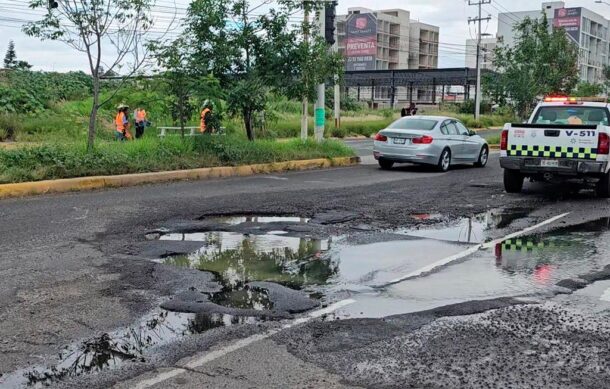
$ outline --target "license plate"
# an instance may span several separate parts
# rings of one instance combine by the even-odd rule
[[[542,160],[541,163],[541,167],[559,167],[559,161],[557,160]]]
[[[396,144],[405,144],[407,139],[405,138],[393,138],[393,143]]]

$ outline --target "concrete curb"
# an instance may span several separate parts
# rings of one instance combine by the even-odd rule
[[[98,176],[53,180],[7,184],[0,184],[0,199],[54,193],[91,190],[105,188],[125,187],[146,184],[186,180],[197,180],[241,176],[249,176],[257,174],[309,170],[324,168],[357,165],[360,161],[360,157],[343,157],[341,158],[302,160],[230,167],[217,167],[175,171],[158,172],[109,176]]]

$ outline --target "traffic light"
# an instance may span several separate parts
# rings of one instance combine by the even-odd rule
[[[57,1],[55,0],[48,0],[48,5],[50,9],[58,8],[58,4],[59,5]]]
[[[336,11],[336,7],[338,3],[337,1],[333,1],[325,3],[325,38],[326,42],[330,45],[335,45],[335,27]]]

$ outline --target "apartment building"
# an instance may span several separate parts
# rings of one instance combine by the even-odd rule
[[[608,31],[610,22],[602,16],[584,7],[578,7],[566,8],[565,2],[560,1],[542,3],[541,8],[528,11],[500,13],[498,17],[498,29],[497,36],[498,44],[513,45],[516,38],[513,27],[518,23],[526,18],[536,19],[541,17],[543,11],[546,15],[550,24],[549,28],[558,27],[564,28],[569,36],[579,48],[579,55],[578,62],[581,80],[592,83],[599,83],[603,82],[602,70],[604,66],[610,64],[608,53],[610,46]]]

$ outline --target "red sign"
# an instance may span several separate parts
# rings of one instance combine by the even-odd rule
[[[361,30],[366,29],[366,28],[368,24],[368,18],[363,17],[359,17],[356,19],[355,26],[356,28]]]
[[[377,41],[376,36],[370,36],[372,37],[348,38],[346,44],[346,52],[347,56],[365,56],[369,55],[376,56],[377,52]]]

